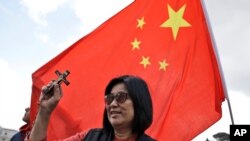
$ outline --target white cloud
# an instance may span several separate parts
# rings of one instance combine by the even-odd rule
[[[36,35],[42,42],[47,43],[49,38],[49,35],[48,34],[38,33]]]
[[[24,6],[28,9],[29,15],[36,23],[42,26],[47,26],[46,15],[54,11],[60,6],[66,2],[68,0],[22,0],[21,3]]]
[[[0,115],[1,113],[0,120],[0,126],[15,129],[17,130],[23,123],[22,120],[22,115],[23,117],[25,107],[29,106],[30,94],[30,88],[31,84],[26,81],[27,82],[21,81],[24,79],[20,77],[19,77],[18,73],[17,73],[12,69],[7,61],[0,58]],[[20,106],[15,106],[18,105]]]
[[[229,93],[229,96],[231,103],[235,124],[250,124],[250,113],[247,111],[249,111],[250,103],[250,97],[245,93],[238,91],[231,91],[231,93]]]
[[[88,33],[97,27],[111,17],[121,10],[126,6],[130,4],[134,0],[93,0],[89,1],[79,0],[75,0],[73,8],[77,17],[82,21],[85,32],[85,34]]]
[[[77,41],[83,36],[81,35],[77,35],[79,36],[76,35],[74,36],[73,36],[69,38],[63,42],[59,43],[56,47],[59,52],[63,52],[62,51],[69,47]]]
[[[0,3],[0,10],[2,14],[2,12],[8,15],[9,16],[13,17],[14,15],[10,10],[5,7]]]
[[[214,0],[205,0],[206,5],[212,28],[214,33],[214,37],[216,42],[219,55],[221,61],[222,67],[227,85],[231,90],[242,91],[249,95],[250,93],[250,75],[249,73],[250,69],[248,63],[250,50],[249,45],[250,28],[249,27],[250,18],[249,14],[249,10],[250,1],[244,0],[239,0],[236,2],[233,0],[226,0],[222,1]],[[227,3],[225,6],[225,1]]]

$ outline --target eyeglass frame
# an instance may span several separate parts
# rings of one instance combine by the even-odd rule
[[[104,100],[105,104],[110,105],[114,100],[115,99],[117,103],[121,104],[125,102],[129,97],[129,94],[126,92],[118,92],[116,93],[110,93],[106,95],[105,94]],[[121,100],[118,100],[121,95],[125,95],[124,101],[123,98],[121,102]],[[112,99],[109,103],[107,100],[108,97],[112,97]]]

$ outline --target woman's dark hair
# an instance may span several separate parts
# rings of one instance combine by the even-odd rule
[[[124,75],[119,77],[118,77],[111,80],[107,86],[105,90],[105,95],[109,94],[114,86],[117,84],[121,83],[125,84],[126,87],[128,91],[128,93],[132,100],[134,108],[134,114],[133,127],[132,132],[137,134],[140,135],[144,133],[147,128],[151,125],[153,118],[153,111],[152,102],[149,90],[147,85],[145,81],[142,79],[138,77],[129,75]],[[109,133],[113,133],[113,128],[111,124],[108,119],[107,112],[106,107],[104,111],[103,122],[103,129]]]

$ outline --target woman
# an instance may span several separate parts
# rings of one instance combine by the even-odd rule
[[[152,115],[152,102],[148,88],[146,82],[140,78],[135,76],[124,75],[113,79],[110,81],[105,90],[105,107],[103,119],[103,128],[99,129],[91,129],[90,131],[86,132],[79,133],[64,140],[71,141],[83,140],[86,141],[155,141],[143,132],[151,125],[153,116]],[[34,141],[45,139],[50,116],[55,107],[62,97],[62,93],[59,85],[55,84],[48,84],[50,85],[54,85],[54,94],[51,96],[43,95],[42,93],[40,100],[40,107],[35,124],[31,132],[30,139]],[[45,87],[43,90],[47,88]]]

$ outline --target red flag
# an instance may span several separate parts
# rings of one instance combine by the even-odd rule
[[[41,87],[50,81],[55,78],[54,70],[69,70],[71,73],[68,78],[71,83],[68,87],[63,86],[64,96],[57,107],[50,120],[48,136],[49,140],[64,138],[78,132],[102,126],[102,117],[104,109],[104,89],[110,79],[119,75],[126,74],[131,74],[140,76],[148,82],[150,88],[153,101],[154,113],[154,118],[152,126],[146,132],[159,141],[166,140],[182,141],[190,140],[213,124],[221,118],[221,105],[224,100],[224,92],[220,73],[201,4],[199,0],[136,0],[131,4],[120,12],[108,20],[88,35],[78,41],[56,57],[33,73],[33,86],[31,106],[31,117],[33,121],[37,110],[37,103],[40,93]]]

